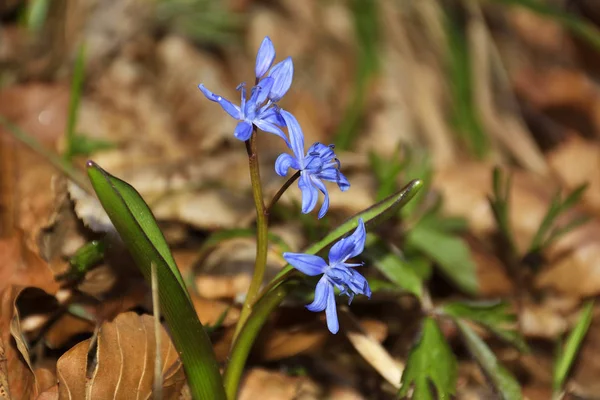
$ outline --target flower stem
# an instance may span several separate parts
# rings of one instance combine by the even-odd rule
[[[300,172],[302,171],[298,171],[291,177],[290,177],[278,191],[274,196],[269,204],[266,208],[267,215],[271,211],[273,207],[277,202],[286,190],[300,177]]]
[[[265,206],[263,199],[262,187],[260,179],[259,163],[257,149],[257,132],[256,126],[249,140],[245,142],[249,160],[249,165],[253,196],[256,210],[257,242],[257,249],[253,276],[246,297],[245,301],[240,313],[240,317],[237,323],[233,339],[233,344],[249,316],[252,310],[252,306],[256,300],[261,285],[263,281],[267,261],[268,239],[268,211]]]

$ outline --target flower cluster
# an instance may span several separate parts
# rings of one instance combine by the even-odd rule
[[[351,185],[340,171],[340,163],[335,154],[333,145],[315,143],[305,152],[304,134],[296,118],[290,113],[280,108],[277,104],[290,88],[294,70],[293,63],[290,57],[273,65],[276,56],[274,47],[269,37],[265,37],[257,54],[255,68],[255,84],[248,99],[245,83],[241,83],[237,89],[242,93],[239,106],[210,91],[202,83],[198,87],[208,99],[217,103],[232,117],[238,121],[233,135],[238,139],[244,141],[249,140],[257,129],[280,136],[293,154],[283,153],[276,159],[275,172],[281,176],[286,176],[290,168],[300,171],[298,185],[302,195],[302,212],[306,214],[313,211],[318,201],[319,192],[325,196],[317,218],[322,218],[328,210],[330,201],[328,191],[323,181],[335,182],[341,191],[347,191]],[[350,264],[347,260],[358,255],[363,251],[366,235],[364,223],[361,219],[355,232],[349,236],[340,240],[330,250],[328,263],[318,256],[298,253],[284,253],[284,257],[290,265],[310,276],[323,275],[316,287],[314,301],[306,307],[313,312],[326,311],[328,329],[335,334],[339,329],[333,289],[337,288],[341,294],[349,296],[351,302],[356,293],[370,297],[371,293],[367,280],[352,268],[363,264]],[[282,128],[287,128],[288,136],[283,132]]]

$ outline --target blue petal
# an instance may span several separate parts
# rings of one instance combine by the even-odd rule
[[[318,193],[317,189],[313,186],[310,179],[310,175],[303,171],[301,174],[298,185],[302,193],[302,212],[305,214],[309,213],[313,210],[316,205],[318,198]]]
[[[331,289],[327,296],[326,316],[327,322],[327,326],[331,333],[336,334],[339,330],[339,323],[337,315],[336,305],[334,293]]]
[[[276,80],[274,84],[270,91],[269,98],[274,102],[279,101],[285,94],[289,89],[291,85],[293,77],[293,63],[291,57],[289,57],[274,66],[268,74]]]
[[[285,122],[288,129],[289,136],[291,144],[291,148],[295,156],[299,161],[302,168],[304,167],[303,161],[304,157],[304,136],[301,128],[298,122],[294,116],[290,113],[284,110],[280,110],[280,113]]]
[[[301,272],[309,276],[315,276],[324,273],[324,271],[328,266],[326,262],[319,256],[300,253],[291,253],[287,252],[283,253],[283,257],[288,263]]]
[[[255,75],[257,79],[260,79],[268,70],[271,66],[275,58],[275,50],[272,42],[267,35],[263,40],[257,54],[256,62],[255,67]]]
[[[341,191],[345,192],[350,188],[350,184],[345,175],[341,173],[338,169],[332,167],[324,169],[317,174],[317,177],[324,180],[337,183]]]
[[[266,132],[274,134],[278,136],[283,139],[287,146],[290,147],[290,143],[287,137],[282,130],[275,125],[271,123],[260,118],[260,115],[259,118],[255,119],[253,122],[258,128]]]
[[[316,286],[315,291],[314,301],[310,304],[306,306],[307,310],[314,312],[318,312],[322,311],[326,309],[329,297],[333,297],[334,295],[333,287],[324,276],[319,281]]]
[[[275,82],[275,80],[271,77],[265,77],[257,86],[257,93],[258,95],[256,99],[256,104],[259,105],[263,104],[266,100]]]
[[[276,173],[280,176],[286,176],[289,168],[299,169],[299,166],[297,160],[287,153],[282,153],[277,159],[275,163],[275,169]]]
[[[327,189],[323,183],[323,182],[314,176],[311,176],[311,180],[315,187],[319,190],[324,194],[324,201],[319,212],[318,217],[319,219],[323,217],[326,213],[329,207],[329,197]]]
[[[356,271],[352,269],[348,269],[352,275],[351,279],[347,283],[347,284],[351,291],[357,294],[362,294],[370,298],[371,296],[371,291],[366,278]]]
[[[285,121],[280,114],[279,110],[276,106],[271,106],[265,110],[260,113],[260,119],[261,119],[281,127],[285,127],[286,125]]]
[[[246,141],[251,138],[253,127],[252,129],[252,124],[249,123],[245,121],[240,121],[237,125],[234,131],[234,136],[238,139],[242,141]]]
[[[346,260],[363,252],[366,237],[366,233],[364,223],[361,217],[358,222],[358,228],[349,236],[342,239],[332,246],[329,253],[329,260],[331,265],[345,262]]]
[[[237,106],[233,104],[229,101],[225,99],[221,96],[217,95],[206,89],[204,85],[200,84],[198,87],[207,98],[212,101],[218,102],[221,106],[229,115],[238,120],[242,118],[241,109]]]

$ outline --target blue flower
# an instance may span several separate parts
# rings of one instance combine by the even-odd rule
[[[306,275],[313,276],[323,274],[316,286],[314,301],[305,307],[310,311],[317,312],[325,310],[328,329],[334,334],[338,332],[339,328],[334,292],[334,288],[338,288],[341,294],[349,296],[349,305],[356,294],[362,294],[370,298],[371,291],[367,281],[361,274],[355,271],[353,267],[364,265],[347,263],[347,260],[358,255],[363,252],[366,236],[365,226],[363,220],[359,219],[357,229],[349,236],[338,241],[329,251],[329,264],[319,256],[299,253],[284,253],[283,256],[288,263]]]
[[[339,171],[340,163],[333,150],[333,145],[328,146],[318,143],[312,144],[305,157],[304,152],[304,136],[300,126],[294,116],[285,110],[280,110],[280,114],[288,128],[291,143],[290,147],[294,155],[283,153],[277,159],[275,165],[276,173],[281,176],[285,176],[290,168],[301,171],[298,185],[302,193],[302,213],[309,213],[314,209],[318,200],[319,191],[324,194],[324,201],[317,218],[322,218],[326,213],[329,207],[329,197],[328,192],[322,180],[338,183],[340,190],[347,191],[350,185],[345,176]]]
[[[258,51],[255,68],[257,85],[252,88],[250,97],[247,101],[245,84],[240,84],[237,89],[241,92],[241,100],[238,106],[219,95],[213,93],[202,84],[198,87],[209,100],[219,103],[228,114],[239,121],[234,131],[234,136],[238,139],[244,141],[248,140],[252,134],[253,125],[264,131],[278,135],[289,145],[288,139],[280,128],[286,125],[281,117],[275,103],[281,99],[290,88],[293,76],[293,63],[290,56],[271,68],[276,53],[270,38],[265,37]],[[264,76],[270,67],[269,76]]]

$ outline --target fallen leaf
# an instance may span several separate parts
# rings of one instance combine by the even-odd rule
[[[350,312],[345,308],[340,308],[338,312],[341,320],[343,331],[359,354],[391,385],[396,388],[400,387],[401,378],[404,370],[404,365],[393,358],[380,342],[366,332],[360,324]]]
[[[19,313],[16,306],[17,299],[27,289],[30,295],[38,297],[38,301],[47,301],[46,297],[52,297],[39,289],[30,289],[12,285],[0,291],[0,392],[9,398],[18,399],[27,399],[36,397],[40,389],[29,358],[28,346],[24,339],[20,326]]]
[[[132,312],[121,314],[112,322],[106,322],[100,327],[95,354],[96,363],[89,365],[87,361],[91,338],[79,343],[61,357],[57,364],[58,387],[60,399],[117,399],[146,398],[151,395],[154,372],[155,348],[154,319],[148,315],[138,315]],[[163,365],[163,395],[165,399],[177,399],[185,382],[185,377],[181,363],[166,331],[162,328],[161,337],[161,358]],[[92,368],[90,377],[86,376],[87,368]]]
[[[49,266],[40,256],[32,251],[25,243],[22,234],[18,232],[10,238],[0,239],[0,273],[0,292],[4,291],[12,285],[23,286],[31,286],[40,288],[51,294],[55,294],[59,287]]]
[[[296,377],[288,376],[280,372],[269,371],[261,368],[252,368],[246,375],[242,382],[238,396],[238,400],[253,400],[259,398],[262,400],[273,400],[316,399],[320,398],[320,391],[316,384],[307,377]]]
[[[329,336],[329,332],[323,329],[320,323],[316,328],[305,325],[299,327],[283,329],[276,329],[263,336],[257,341],[255,353],[258,354],[261,359],[269,361],[278,360],[309,352],[317,351],[322,348]]]

